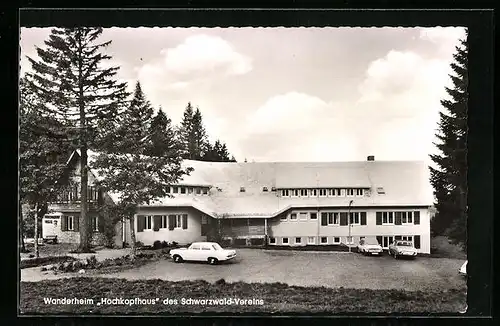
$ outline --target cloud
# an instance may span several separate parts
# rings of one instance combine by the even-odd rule
[[[164,62],[168,71],[178,74],[189,74],[196,73],[213,72],[217,70],[222,71],[230,75],[239,75],[248,73],[252,68],[251,59],[248,57],[235,51],[230,43],[219,37],[200,34],[186,38],[184,42],[173,48],[164,49],[160,52],[165,55]]]
[[[370,137],[367,141],[366,147],[371,148],[374,154],[393,160],[399,156],[411,159],[420,159],[437,150],[433,144],[435,131],[441,108],[440,101],[448,97],[444,86],[451,86],[451,81],[448,74],[452,73],[450,65],[453,59],[451,54],[433,59],[427,59],[411,51],[390,51],[383,57],[372,61],[366,69],[365,78],[358,87],[359,97],[356,106],[356,111],[361,112],[370,117],[372,132]],[[446,34],[434,34],[435,39]]]
[[[296,92],[288,92],[288,93],[277,95],[270,98],[254,112],[249,116],[247,127],[250,133],[278,133],[290,131],[294,131],[306,129],[317,123],[317,117],[330,108],[330,104],[317,97],[302,93]]]

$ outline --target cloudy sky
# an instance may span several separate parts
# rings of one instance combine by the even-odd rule
[[[113,64],[120,66],[119,77],[129,82],[131,89],[138,79],[149,100],[157,109],[161,107],[178,124],[188,101],[200,108],[211,140],[219,138],[227,144],[230,151],[240,162],[246,158],[250,161],[348,161],[365,160],[367,155],[375,155],[377,160],[428,160],[428,154],[435,151],[433,144],[441,101],[446,95],[444,87],[450,85],[449,73],[455,47],[465,34],[464,28],[112,28],[104,30],[101,40],[113,40],[106,51],[113,56]],[[31,69],[24,56],[36,57],[35,46],[42,46],[51,29],[33,28],[21,28],[21,72]]]

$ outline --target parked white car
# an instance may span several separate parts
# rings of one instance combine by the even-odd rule
[[[359,252],[365,255],[380,255],[384,252],[382,247],[375,238],[366,238],[364,239],[360,239],[358,247],[357,245],[358,252]]]
[[[459,270],[459,274],[463,276],[467,276],[467,265],[468,261],[465,261]]]
[[[227,261],[236,258],[236,251],[234,250],[223,249],[218,243],[212,242],[196,242],[191,244],[188,248],[184,248],[174,249],[170,251],[170,255],[175,263],[180,263],[184,261],[205,261],[212,265],[214,265],[222,261]]]
[[[401,240],[397,240],[395,241],[389,245],[389,254],[393,256],[396,259],[403,257],[415,258],[417,255],[417,251],[412,242],[411,241]]]

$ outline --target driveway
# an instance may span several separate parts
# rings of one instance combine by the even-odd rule
[[[226,263],[214,266],[202,263],[186,263],[178,264],[170,260],[157,261],[139,268],[101,276],[106,277],[116,277],[130,279],[160,279],[173,281],[203,279],[210,282],[214,282],[222,278],[229,282],[243,281],[248,282],[281,282],[299,286],[316,286],[377,289],[395,289],[418,290],[465,288],[467,283],[457,273],[464,260],[456,259],[419,257],[414,260],[397,260],[389,256],[375,257],[368,257],[356,253],[332,252],[307,252],[279,251],[252,249],[239,249],[237,259]]]

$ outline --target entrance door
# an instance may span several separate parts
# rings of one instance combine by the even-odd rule
[[[393,236],[384,236],[383,239],[382,246],[384,249],[388,249],[389,245],[393,242]]]

